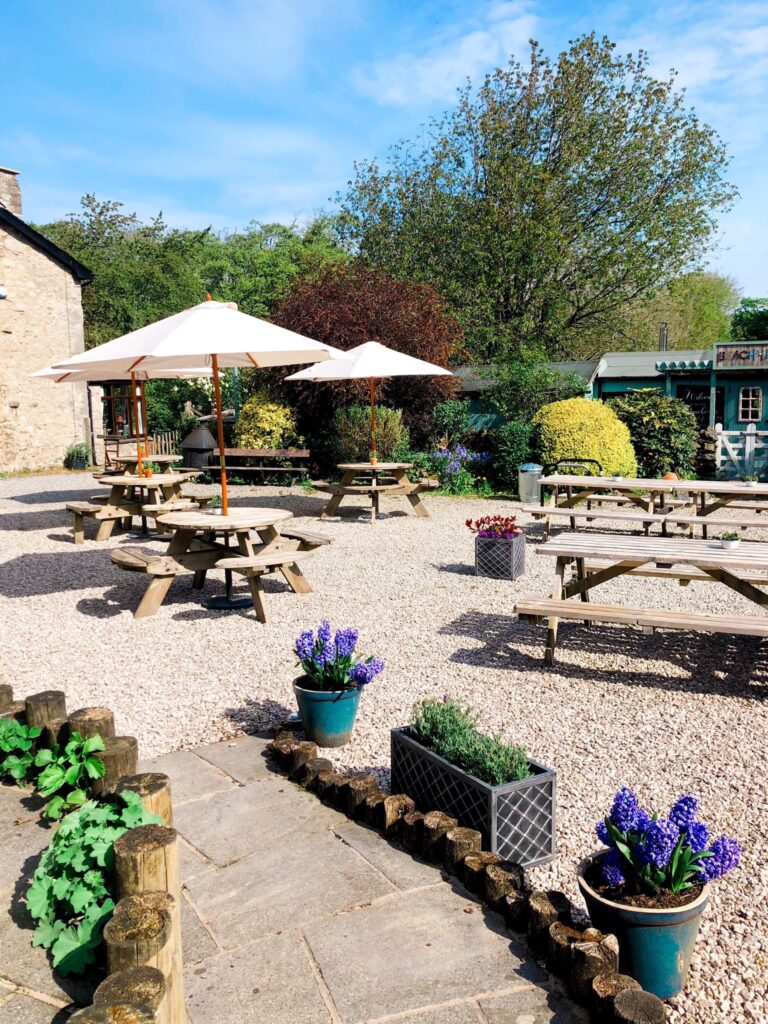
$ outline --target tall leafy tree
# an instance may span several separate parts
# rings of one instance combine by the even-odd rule
[[[714,244],[717,214],[730,206],[736,191],[725,179],[727,155],[718,135],[686,107],[683,93],[675,89],[674,74],[662,82],[649,75],[647,53],[619,55],[613,43],[591,34],[578,39],[553,62],[533,42],[526,66],[514,60],[487,77],[477,91],[467,86],[454,109],[428,126],[417,140],[395,146],[385,167],[376,161],[360,164],[341,201],[346,236],[365,259],[399,277],[433,282],[462,322],[475,353],[506,358],[509,352],[532,345],[543,348],[550,357],[592,353],[618,331],[627,305],[654,288],[691,269]]]
[[[716,342],[728,338],[733,314],[739,303],[739,296],[734,282],[729,278],[709,272],[693,272],[674,279],[665,286],[629,305],[626,311],[619,334],[612,344],[612,348],[648,350],[657,348],[661,322],[666,321],[668,326],[669,347],[673,349],[708,348]]]
[[[734,312],[731,323],[731,337],[735,339],[764,340],[768,339],[768,298],[746,298],[741,300],[740,304]]]

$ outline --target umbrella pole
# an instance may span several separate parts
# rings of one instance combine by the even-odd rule
[[[135,373],[131,371],[131,385],[134,427],[136,432],[137,442],[137,471],[139,476],[143,476],[142,465],[141,434],[141,421],[139,417],[139,411],[137,394],[136,377]]]
[[[142,420],[145,448],[145,452],[148,456],[150,454],[148,432],[148,415],[145,394],[145,383],[143,379],[139,383],[139,391],[142,415]]]
[[[212,359],[213,381],[216,405],[221,482],[222,510],[222,515],[228,515],[228,502],[225,457],[224,452],[225,448],[222,403],[219,377],[218,356],[213,354]]]
[[[372,463],[377,460],[376,439],[375,395],[375,378],[369,378],[371,410],[371,441],[372,441],[370,458]]]

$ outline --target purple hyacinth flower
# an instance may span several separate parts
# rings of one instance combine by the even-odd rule
[[[636,795],[627,787],[622,787],[615,795],[609,818],[618,830],[625,833],[633,829],[637,818],[638,804]]]
[[[295,652],[298,658],[302,661],[311,659],[314,648],[314,634],[312,630],[308,630],[300,634],[295,643]]]
[[[698,802],[695,797],[688,795],[681,795],[672,807],[670,814],[670,820],[682,830],[687,830],[695,820],[698,809]]]
[[[374,658],[367,662],[362,662],[352,668],[350,672],[350,679],[359,686],[364,686],[371,682],[376,675],[383,671],[384,667],[384,661],[378,658]]]
[[[330,643],[332,635],[332,630],[329,621],[325,619],[318,629],[317,634],[318,641],[323,644],[327,644]]]
[[[359,634],[357,630],[352,628],[341,629],[336,632],[335,641],[336,652],[339,657],[346,657],[351,656],[357,643]]]
[[[739,864],[742,850],[738,841],[723,835],[713,841],[709,849],[712,856],[704,859],[700,862],[699,867],[709,881],[722,877]]]
[[[611,841],[606,824],[604,820],[599,820],[595,826],[595,832],[599,840],[606,845],[610,845]]]
[[[650,827],[652,823],[652,817],[645,809],[638,807],[633,830],[644,834]]]
[[[612,887],[617,887],[623,884],[626,880],[625,876],[622,870],[622,863],[620,855],[614,850],[610,850],[603,860],[602,867],[602,875],[606,884]]]
[[[706,849],[709,838],[709,832],[707,826],[703,823],[694,821],[687,827],[686,834],[688,844],[693,852],[697,853]]]
[[[674,823],[666,819],[660,819],[651,823],[642,842],[637,848],[638,854],[644,862],[658,869],[662,869],[667,866],[680,836],[680,831]]]

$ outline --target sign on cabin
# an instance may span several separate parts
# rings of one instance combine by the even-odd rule
[[[747,341],[743,343],[715,344],[715,369],[768,369],[768,342],[753,342]]]

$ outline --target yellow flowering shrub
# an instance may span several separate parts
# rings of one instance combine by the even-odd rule
[[[263,392],[256,392],[244,403],[236,425],[235,436],[237,447],[255,449],[288,448],[303,445],[303,439],[297,435],[294,418],[290,408],[270,400],[269,396]]]
[[[637,463],[628,428],[609,406],[600,401],[581,398],[570,398],[543,406],[536,414],[533,421],[538,434],[540,456],[543,463],[548,465],[563,459],[591,458],[600,462],[604,474],[632,477],[637,475]]]

